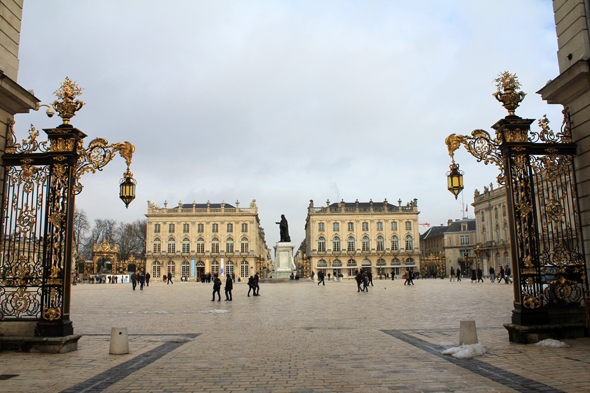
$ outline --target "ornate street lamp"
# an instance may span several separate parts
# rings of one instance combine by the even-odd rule
[[[459,171],[459,165],[454,162],[454,159],[450,166],[450,170],[447,174],[448,185],[448,189],[455,197],[456,200],[460,194],[464,187],[463,184],[463,171]]]
[[[128,206],[135,198],[135,194],[136,182],[133,178],[133,174],[128,170],[124,173],[124,177],[120,183],[120,199],[125,203],[126,209]]]

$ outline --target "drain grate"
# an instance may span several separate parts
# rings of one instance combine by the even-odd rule
[[[0,374],[0,380],[6,380],[19,376],[18,374]]]

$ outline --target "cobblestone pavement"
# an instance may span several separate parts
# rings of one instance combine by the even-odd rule
[[[443,280],[416,280],[414,286],[406,287],[401,280],[377,282],[367,293],[358,293],[354,282],[329,282],[323,287],[308,281],[275,284],[261,283],[261,297],[247,297],[246,283],[236,283],[233,302],[221,301],[211,302],[211,284],[177,282],[172,285],[153,283],[143,291],[132,291],[129,284],[78,285],[72,288],[72,318],[76,334],[83,334],[78,351],[54,355],[2,352],[0,359],[0,392],[291,392],[296,393],[329,392],[560,392],[590,392],[590,339],[565,340],[570,348],[550,348],[509,343],[503,323],[509,322],[512,308],[512,286],[492,283],[473,284],[466,280],[460,283]],[[476,320],[480,342],[488,348],[488,353],[475,359],[460,361],[439,354],[441,342],[458,342],[460,320]],[[110,327],[128,327],[130,354],[109,356]]]

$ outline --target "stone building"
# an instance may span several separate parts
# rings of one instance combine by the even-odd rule
[[[577,145],[577,154],[574,159],[578,189],[578,199],[579,203],[586,261],[590,261],[590,190],[590,126],[590,36],[589,31],[590,9],[590,0],[554,0],[553,4],[558,46],[557,54],[559,69],[559,74],[538,91],[542,98],[550,104],[562,104],[570,115],[572,139]],[[588,274],[590,274],[590,264],[586,263]]]
[[[420,261],[417,198],[405,205],[399,200],[397,206],[390,204],[386,200],[382,202],[346,202],[332,203],[328,200],[325,207],[317,207],[310,201],[306,223],[305,255],[309,262],[310,270],[317,274],[321,270],[333,277],[341,274],[344,278],[353,278],[357,269],[371,271],[374,276],[391,274],[392,270],[397,275],[408,269],[413,271],[419,269]]]
[[[423,259],[423,263],[430,260],[432,256],[444,255],[444,266],[441,268],[445,276],[449,276],[451,267],[455,269],[460,267],[463,274],[468,274],[472,268],[478,267],[474,253],[474,249],[476,241],[476,219],[464,219],[448,220],[447,225],[434,226],[428,229],[420,238],[420,245]],[[435,270],[435,266],[426,267],[422,270],[430,274]]]
[[[146,247],[146,268],[156,280],[169,272],[176,278],[184,277],[190,280],[199,280],[202,274],[219,273],[223,265],[225,273],[234,273],[236,277],[246,278],[257,273],[265,277],[270,265],[270,251],[266,244],[264,231],[260,224],[257,206],[254,199],[248,208],[239,207],[239,202],[234,206],[226,203],[184,204],[180,201],[177,207],[168,208],[166,203],[160,208],[148,200]]]
[[[507,208],[506,190],[504,186],[494,189],[492,184],[488,187],[484,187],[483,194],[475,189],[473,206],[475,214],[477,231],[476,246],[478,250],[478,256],[483,266],[484,274],[489,274],[489,268],[493,266],[497,273],[501,266],[511,265],[511,259],[510,238]]]

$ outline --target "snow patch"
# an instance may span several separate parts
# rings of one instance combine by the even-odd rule
[[[456,347],[452,347],[445,350],[440,353],[447,355],[451,355],[454,357],[461,359],[468,359],[485,354],[487,351],[486,347],[480,343],[468,345],[463,345]]]
[[[229,311],[230,310],[218,309],[214,309],[212,310],[201,311],[199,312],[204,314],[209,313],[213,313],[217,314],[228,313]]]
[[[552,339],[547,339],[540,341],[534,345],[540,346],[556,348],[562,348],[569,347],[569,345],[565,343],[558,340]]]

